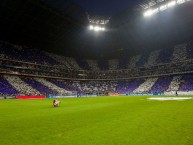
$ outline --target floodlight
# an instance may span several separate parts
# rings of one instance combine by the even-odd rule
[[[100,29],[100,27],[96,26],[94,27],[94,31],[99,31]]]
[[[149,10],[145,12],[144,15],[145,17],[153,15],[153,11],[151,10]]]
[[[94,29],[93,25],[90,25],[89,29],[92,30]]]
[[[105,31],[106,30],[105,27],[102,27],[98,25],[99,26],[95,25],[97,26],[90,25],[89,28],[89,30],[98,31]]]
[[[172,7],[176,5],[176,1],[172,1],[168,3],[168,7]]]
[[[157,8],[155,9],[146,11],[144,14],[144,16],[150,16],[159,12],[159,8]]]
[[[159,12],[159,8],[157,8],[153,10],[153,14],[155,14]]]
[[[166,1],[164,0],[158,0],[156,1],[160,3]]]
[[[145,7],[145,5],[142,5],[142,7],[146,9],[149,8],[150,8],[149,10],[145,11],[144,16],[147,17],[152,16],[152,15],[157,13],[161,11],[163,11],[169,8],[173,7],[178,4],[179,5],[184,3],[187,2],[193,1],[193,0],[168,0],[168,3],[163,3],[165,4],[158,7],[159,8],[151,9],[151,6],[150,4],[149,7]],[[165,0],[154,0],[158,3],[161,3],[167,1]]]
[[[160,7],[160,11],[163,11],[167,9],[168,8],[167,5],[163,5],[161,6]]]
[[[185,0],[177,0],[177,4],[181,4],[185,3]]]
[[[102,31],[106,31],[105,30],[104,26],[103,28],[101,28]]]

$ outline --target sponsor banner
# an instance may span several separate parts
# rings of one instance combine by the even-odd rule
[[[193,91],[178,91],[178,93],[177,91],[178,95],[193,95]]]
[[[164,95],[164,93],[157,92],[153,92],[153,95],[156,96],[160,95]]]
[[[127,96],[152,96],[154,94],[146,93],[140,93],[136,94],[124,94]]]
[[[0,94],[0,100],[3,99],[16,99],[16,96],[13,96],[9,95],[11,96],[7,95],[1,96]]]
[[[123,94],[115,93],[109,93],[109,96],[121,96]]]
[[[193,95],[193,91],[177,91],[177,94],[180,95]],[[172,91],[170,92],[164,92],[165,95],[176,95],[176,91]]]
[[[168,92],[164,92],[165,95],[176,95],[176,92],[175,91],[172,91]]]
[[[17,96],[17,99],[42,99],[46,98],[46,96]]]
[[[78,96],[75,95],[70,95],[66,96],[46,96],[46,98],[73,98]]]
[[[93,95],[82,95],[84,94],[80,95],[80,97],[96,97],[99,96],[95,94]]]

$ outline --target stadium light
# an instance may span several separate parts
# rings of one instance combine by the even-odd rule
[[[95,28],[94,26],[94,31],[99,31],[100,29],[100,27],[96,26]]]
[[[168,7],[172,7],[176,5],[176,1],[172,1],[167,4]]]
[[[149,10],[145,12],[144,15],[145,17],[153,15],[153,11],[151,10]]]
[[[153,10],[153,14],[155,14],[159,12],[159,8],[157,8]]]
[[[153,9],[151,7],[147,7],[150,8],[144,12],[144,16],[147,17],[152,16],[152,15],[157,13],[161,11],[163,11],[169,8],[173,7],[178,4],[178,5],[182,4],[186,2],[190,2],[193,1],[193,0],[172,0],[167,3],[163,3],[165,4],[160,6],[160,7]],[[164,2],[166,1],[163,0],[159,0],[159,3]],[[154,5],[155,7],[157,6],[155,5]],[[144,8],[144,5],[143,6]]]
[[[103,27],[103,28],[100,29],[103,31],[107,30]]]
[[[144,14],[145,17],[152,16],[154,14],[155,14],[159,12],[159,9],[157,8],[155,9],[146,11]]]
[[[105,27],[97,26],[99,25],[95,26],[91,25],[89,26],[89,30],[92,30],[97,32],[100,31],[105,31],[107,29]]]
[[[177,0],[177,4],[181,4],[185,3],[185,0]]]
[[[160,11],[163,11],[167,9],[169,7],[167,5],[163,5],[161,6],[160,7]]]
[[[93,30],[94,28],[91,24],[89,28],[91,30]]]
[[[87,12],[89,25],[88,28],[89,30],[97,32],[101,31],[105,32],[106,30],[107,24],[109,23],[110,19],[110,17],[95,16],[90,16]]]

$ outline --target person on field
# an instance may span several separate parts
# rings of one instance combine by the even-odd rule
[[[53,105],[54,107],[58,107],[60,103],[60,102],[57,98],[53,100]]]
[[[176,90],[176,96],[178,96],[178,92]]]

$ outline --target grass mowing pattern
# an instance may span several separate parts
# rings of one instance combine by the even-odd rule
[[[146,97],[99,97],[97,98],[81,98],[61,99],[61,106],[57,108],[52,108],[52,100],[47,99],[45,100],[0,100],[0,144],[3,145],[193,145],[193,100],[181,101],[148,101]]]

